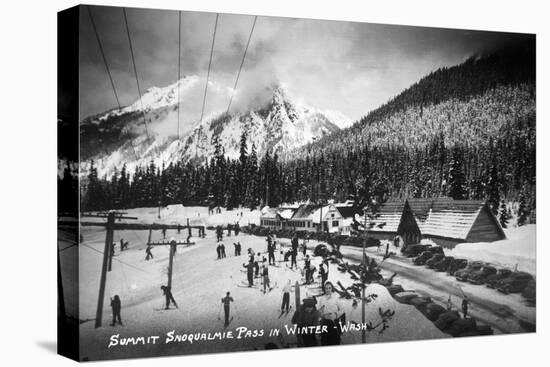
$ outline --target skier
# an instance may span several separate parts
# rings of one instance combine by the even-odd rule
[[[298,238],[296,233],[295,232],[291,240],[292,249],[297,255],[298,249]]]
[[[119,325],[123,325],[122,323],[120,314],[121,310],[121,301],[118,295],[115,295],[114,298],[111,298],[110,307],[111,305],[113,316],[112,323],[109,325],[113,326],[118,322]]]
[[[328,272],[326,271],[323,263],[321,263],[319,267],[319,275],[321,279],[322,290],[324,295],[325,291],[324,285],[328,278]]]
[[[228,290],[225,297],[221,299],[221,303],[223,304],[224,309],[225,321],[224,325],[225,327],[229,325],[230,305],[231,302],[234,302],[234,299],[230,296],[230,292]]]
[[[124,251],[125,246],[124,244],[124,240],[122,237],[120,240],[120,252]]]
[[[318,297],[319,310],[321,317],[321,325],[326,326],[328,331],[327,333],[323,333],[321,337],[321,345],[340,345],[340,338],[341,330],[337,326],[338,324],[338,320],[344,317],[344,312],[343,307],[337,295],[333,294],[334,285],[329,281],[324,283],[325,289],[325,295]]]
[[[221,226],[217,226],[216,229],[217,241],[222,241],[223,239],[223,231]]]
[[[177,229],[177,233],[180,234],[181,228],[181,226],[178,222]]]
[[[252,258],[251,258],[248,264],[243,264],[243,267],[247,269],[247,273],[248,287],[252,287],[254,284],[254,263]]]
[[[234,256],[238,256],[238,245],[237,243],[233,243],[234,247]]]
[[[221,246],[219,243],[216,248],[217,254],[217,258],[220,259],[221,259]]]
[[[166,228],[163,228],[162,231],[163,239],[166,239]]]
[[[223,243],[221,243],[220,248],[221,253],[221,257],[224,258],[226,257],[225,247]]]
[[[171,288],[167,286],[162,285],[160,288],[165,296],[166,305],[165,308],[166,310],[169,309],[170,302],[171,302],[176,306],[174,307],[178,308],[178,306],[171,292]]]
[[[287,313],[289,312],[290,300],[290,293],[292,289],[291,282],[290,278],[287,283],[283,288],[283,296],[281,308],[281,313],[285,312]]]
[[[318,310],[315,307],[315,300],[312,298],[305,298],[303,302],[295,312],[291,320],[292,324],[297,324],[298,328],[316,326],[319,324],[319,319],[320,315]],[[301,333],[303,334],[298,335],[298,347],[306,347],[317,346],[318,344],[315,333],[313,332]],[[328,330],[328,334],[334,331]]]
[[[307,245],[306,247],[305,239],[302,244],[302,249],[303,257],[306,257]]]
[[[268,291],[271,287],[270,286],[269,273],[268,268],[268,264],[266,264],[266,262],[265,257],[263,263],[262,267],[263,285],[263,291],[265,295],[266,291],[267,289]]]
[[[153,259],[154,257],[151,251],[152,247],[153,246],[149,245],[146,248],[146,259],[144,260],[148,261],[149,259]]]
[[[467,318],[468,311],[468,307],[470,303],[466,295],[464,295],[464,298],[462,302],[462,307],[464,318]]]
[[[240,228],[239,223],[236,223],[234,227],[234,231],[236,236],[238,236],[239,232],[240,232]]]
[[[275,250],[275,244],[273,243],[268,243],[268,249],[267,247],[268,255],[268,262],[271,266],[272,262],[274,266],[275,264],[275,258],[274,254]]]
[[[238,249],[238,256],[241,256],[242,246],[240,243],[240,242],[237,243]]]
[[[304,264],[304,273],[306,285],[310,283],[311,271],[311,261],[309,255],[306,255],[305,261]]]
[[[297,270],[296,253],[297,255],[296,251],[292,250],[290,252],[291,260],[291,264],[290,268],[292,269],[294,265],[295,266]]]

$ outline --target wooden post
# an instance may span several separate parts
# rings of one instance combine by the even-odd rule
[[[149,231],[148,239],[147,244],[151,243],[152,237],[152,227]]]
[[[173,240],[170,244],[169,264],[168,271],[168,282],[167,286],[171,289],[172,283],[172,276],[173,262],[173,258],[176,246]]]
[[[115,213],[111,211],[108,215],[106,229],[107,232],[106,235],[103,257],[102,269],[101,274],[99,291],[96,314],[95,324],[95,328],[102,327],[102,315],[106,281],[108,263],[110,255],[110,249],[112,245],[112,241],[115,221]]]
[[[190,238],[192,237],[192,231],[190,225],[189,218],[187,218],[188,235],[187,243],[188,242],[190,242]]]
[[[114,250],[114,245],[112,241],[113,238],[112,238],[110,243],[109,250],[109,255],[108,268],[108,272],[111,272],[112,270],[112,261]]]

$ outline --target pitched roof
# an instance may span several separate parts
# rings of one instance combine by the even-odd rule
[[[381,205],[378,211],[378,215],[376,219],[371,222],[374,222],[374,226],[367,230],[377,232],[397,232],[398,227],[400,222],[403,211],[405,200],[390,200]],[[363,218],[358,219],[359,223],[363,223]]]
[[[299,220],[308,219],[312,219],[312,214],[318,207],[318,206],[311,204],[303,204],[298,207],[298,208],[294,213],[294,214],[291,219],[301,219]]]
[[[344,218],[353,218],[355,214],[359,213],[358,209],[356,207],[350,206],[346,205],[348,206],[336,206],[336,208]]]
[[[465,240],[474,224],[479,214],[485,205],[485,202],[472,200],[435,200],[431,208],[425,221],[419,226],[423,235],[428,235]]]

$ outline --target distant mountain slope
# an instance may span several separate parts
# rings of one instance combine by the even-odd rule
[[[113,110],[85,119],[81,125],[81,137],[82,157],[84,161],[95,160],[99,175],[109,174],[126,163],[129,169],[139,165],[146,166],[152,159],[158,165],[198,159],[202,161],[212,156],[214,149],[212,141],[218,138],[227,157],[236,158],[239,153],[239,143],[241,135],[245,132],[250,147],[253,142],[260,157],[267,151],[284,156],[286,152],[340,130],[341,127],[349,126],[351,121],[338,111],[323,111],[302,104],[296,101],[280,86],[269,87],[270,99],[262,106],[246,111],[229,114],[221,113],[208,116],[201,123],[188,121],[182,122],[181,136],[179,140],[174,136],[177,118],[177,91],[178,85],[185,105],[186,97],[200,84],[197,77],[187,77],[169,86],[162,88],[150,88],[141,98],[131,105],[118,110]],[[229,95],[225,89],[212,85],[209,89],[213,95],[208,98],[223,98]]]
[[[308,145],[307,150],[311,152],[327,152],[342,146],[362,146],[366,144],[377,146],[420,147],[430,144],[434,137],[443,134],[446,144],[460,143],[471,144],[487,141],[489,136],[493,136],[509,122],[535,113],[535,41],[500,49],[491,54],[471,57],[462,64],[448,68],[442,68],[426,76],[380,107],[372,111],[349,128]],[[298,150],[292,157],[302,155]]]

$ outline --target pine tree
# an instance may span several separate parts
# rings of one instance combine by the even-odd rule
[[[498,170],[496,164],[492,164],[487,185],[487,201],[491,210],[495,216],[499,213],[500,192],[500,186],[501,188],[500,182],[498,178]]]
[[[529,210],[526,203],[526,198],[523,192],[520,195],[519,200],[518,215],[517,222],[518,226],[522,226],[526,224],[529,214]]]
[[[506,206],[506,205],[504,198],[501,202],[499,210],[499,221],[502,228],[507,228],[509,220],[510,220],[510,213]]]
[[[464,173],[463,164],[463,160],[461,152],[457,149],[455,149],[451,163],[451,166],[449,174],[449,195],[455,200],[462,200],[466,199],[466,181]]]

